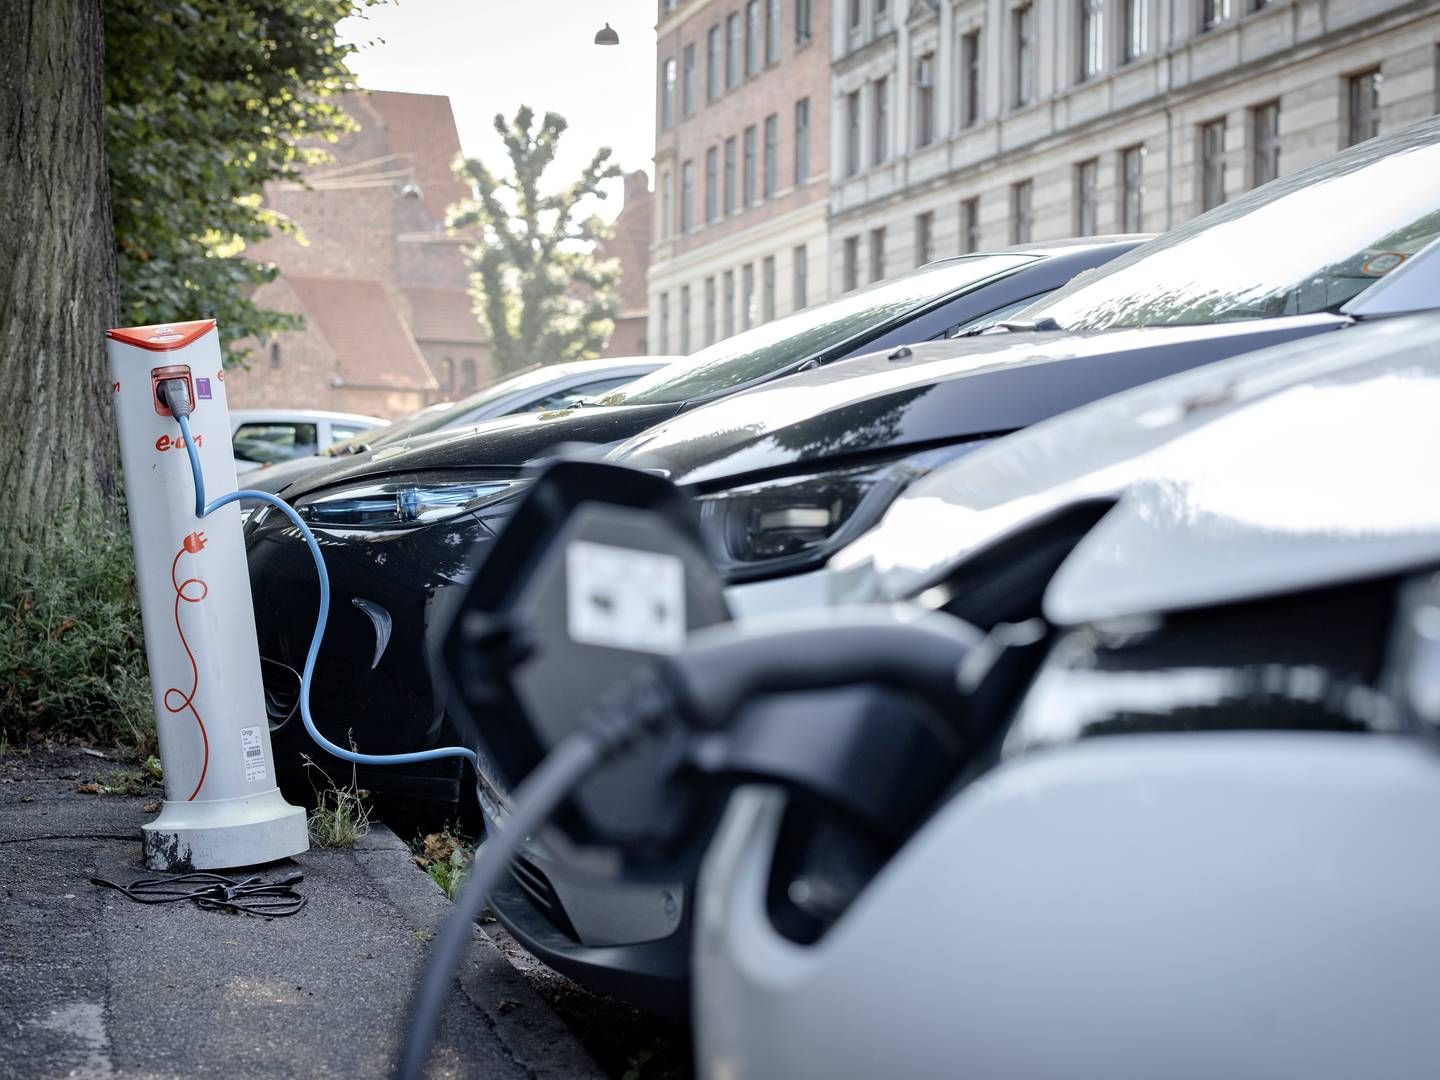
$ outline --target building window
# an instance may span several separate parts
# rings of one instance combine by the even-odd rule
[[[874,81],[872,88],[871,163],[877,166],[888,159],[889,77],[883,77]]]
[[[869,281],[874,282],[880,281],[884,278],[885,270],[885,227],[870,230],[869,241]]]
[[[747,75],[757,74],[760,68],[760,36],[761,32],[760,19],[760,0],[748,0],[745,11],[746,24],[745,45],[745,70]]]
[[[873,0],[874,8],[874,21],[877,33],[880,32],[888,21],[888,0]]]
[[[761,317],[763,321],[768,322],[774,320],[776,313],[776,261],[774,256],[766,256],[762,263]]]
[[[688,233],[693,228],[694,222],[693,213],[694,191],[694,161],[687,161],[682,164],[681,196],[680,209],[680,233]]]
[[[705,278],[704,285],[705,294],[704,329],[704,337],[706,346],[714,343],[717,339],[717,306],[716,281],[714,276]]]
[[[696,49],[693,43],[685,47],[683,53],[682,82],[682,111],[684,116],[692,116],[695,111],[695,81]]]
[[[740,17],[738,13],[732,13],[726,19],[726,88],[731,89],[739,84],[741,36],[740,25]]]
[[[1279,128],[1280,106],[1278,101],[1257,106],[1251,110],[1252,170],[1252,186],[1258,186],[1277,178],[1280,173],[1280,147]]]
[[[778,188],[778,115],[773,114],[765,119],[764,140],[764,172],[763,191],[765,198],[773,198]]]
[[[455,389],[456,367],[453,358],[446,356],[441,363],[441,373],[439,389],[444,393],[450,393]]]
[[[270,369],[277,369],[281,367],[282,363],[282,356],[281,347],[278,342],[271,342],[269,350]],[[447,382],[445,389],[449,389],[449,383]],[[451,378],[453,379],[453,361],[452,364],[452,374]]]
[[[860,169],[861,151],[861,96],[858,90],[848,94],[846,98],[846,176],[857,175]]]
[[[1151,0],[1125,0],[1124,21],[1123,58],[1127,63],[1136,60],[1148,53],[1148,7]]]
[[[915,240],[916,266],[922,266],[932,261],[934,257],[933,246],[934,220],[934,211],[918,214],[915,219]]]
[[[1081,82],[1097,77],[1104,69],[1104,0],[1079,0],[1079,54],[1078,75]]]
[[[842,275],[842,291],[848,292],[857,288],[859,283],[859,244],[860,240],[858,236],[852,236],[844,239],[843,250]]]
[[[1034,9],[1030,3],[1012,9],[1013,105],[1018,108],[1030,104],[1034,98],[1035,88],[1035,72]]]
[[[795,11],[795,40],[797,45],[802,45],[808,42],[812,36],[812,0],[796,0]]]
[[[934,140],[935,132],[935,54],[931,52],[920,57],[916,63],[915,76],[915,143],[917,147],[927,146]]]
[[[705,219],[707,224],[713,224],[718,218],[719,197],[718,186],[718,160],[719,152],[718,147],[711,146],[706,153],[706,188]]]
[[[660,239],[667,239],[671,236],[673,205],[672,178],[669,172],[661,173],[660,192],[661,196],[660,217]]]
[[[1231,0],[1201,0],[1201,31],[1212,29],[1229,18],[1231,13]]]
[[[735,302],[736,298],[734,270],[726,270],[723,275],[723,310],[722,317],[724,337],[731,337],[735,332]]]
[[[806,245],[799,245],[794,248],[792,274],[793,310],[800,310],[808,306],[808,254]]]
[[[707,99],[713,101],[719,98],[721,91],[721,28],[718,23],[708,29],[707,38]]]
[[[809,178],[810,154],[810,98],[804,98],[795,103],[794,183],[797,187],[807,182]]]
[[[779,61],[781,24],[781,11],[780,0],[767,0],[766,43],[765,58],[767,64],[773,64]]]
[[[862,0],[847,0],[847,29],[851,31],[856,31],[861,27],[863,6]]]
[[[465,393],[474,391],[478,385],[478,372],[476,361],[472,358],[467,358],[462,361],[461,369],[460,392]]]
[[[736,210],[736,199],[737,139],[732,136],[726,139],[724,146],[724,212],[726,216],[734,214]]]
[[[1012,184],[1010,192],[1011,212],[1011,242],[1015,244],[1032,242],[1033,234],[1033,182],[1028,180]]]
[[[1348,81],[1348,116],[1347,145],[1354,145],[1374,137],[1379,134],[1380,114],[1379,101],[1383,74],[1377,69],[1350,77]]]
[[[1225,160],[1224,156],[1225,120],[1222,118],[1202,125],[1200,136],[1200,160],[1201,176],[1200,180],[1201,210],[1205,211],[1221,205],[1225,200]]]
[[[1092,159],[1079,163],[1075,168],[1075,228],[1078,236],[1092,236],[1097,234],[1098,202],[1097,198],[1098,176],[1098,160]]]
[[[668,129],[674,125],[674,109],[677,72],[675,58],[670,58],[664,61],[662,72],[661,107],[661,120],[662,128]]]
[[[961,254],[973,253],[979,250],[980,231],[979,218],[979,197],[972,197],[960,201],[959,248]]]
[[[680,288],[680,323],[679,346],[681,354],[688,355],[691,351],[691,332],[690,328],[691,316],[691,292],[689,284]]]
[[[670,354],[670,316],[669,297],[667,293],[660,293],[659,298],[659,344],[661,354]]]
[[[1144,172],[1146,149],[1142,144],[1123,149],[1120,153],[1120,170],[1121,174],[1119,214],[1122,232],[1137,233],[1143,231]]]
[[[756,313],[755,304],[755,276],[753,263],[747,263],[742,268],[741,317],[741,328],[748,330],[754,326]]]
[[[755,125],[750,125],[744,131],[743,206],[748,208],[756,202],[757,182],[757,129]]]
[[[977,29],[962,35],[959,49],[960,81],[959,123],[962,129],[972,127],[979,122],[981,111],[981,31]]]

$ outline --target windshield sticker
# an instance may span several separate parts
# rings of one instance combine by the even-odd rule
[[[1362,264],[1361,272],[1371,276],[1382,276],[1399,266],[1407,258],[1403,253],[1387,252],[1371,256]]]
[[[684,570],[681,560],[674,556],[575,540],[566,549],[568,635],[577,643],[656,654],[676,653],[684,646],[686,632]]]

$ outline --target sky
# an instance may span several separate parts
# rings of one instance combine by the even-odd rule
[[[623,169],[653,172],[655,80],[655,0],[392,0],[340,25],[341,39],[362,46],[349,63],[363,88],[448,95],[451,100],[463,151],[470,157],[480,157],[494,173],[509,173],[503,146],[492,125],[497,110],[510,118],[521,104],[528,104],[538,113],[557,111],[570,122],[550,170],[555,186],[570,182],[600,146],[610,146]],[[621,188],[617,181],[597,211],[608,220],[620,211]],[[607,20],[620,36],[619,46],[595,47],[592,37]]]

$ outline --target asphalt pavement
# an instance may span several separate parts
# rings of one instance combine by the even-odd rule
[[[123,766],[76,751],[21,753],[11,750],[0,765],[0,1077],[225,1077],[388,1077],[413,986],[434,931],[451,905],[436,885],[412,864],[407,846],[381,825],[349,850],[317,850],[264,869],[276,876],[300,869],[308,906],[294,917],[274,919],[201,910],[190,904],[143,905],[88,883],[95,876],[126,883],[144,875],[138,831],[156,794],[84,793],[81,787],[121,776]],[[444,1017],[432,1062],[432,1077],[532,1078],[601,1076],[592,1058],[479,927]]]

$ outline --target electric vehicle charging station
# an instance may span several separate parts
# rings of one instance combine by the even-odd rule
[[[309,848],[305,811],[286,802],[277,787],[262,686],[256,630],[238,504],[223,505],[201,520],[195,509],[195,479],[181,427],[159,394],[163,382],[182,380],[191,405],[190,429],[206,489],[222,497],[236,490],[223,367],[214,319],[107,331],[107,350],[112,394],[115,404],[155,718],[164,773],[165,799],[159,817],[141,828],[146,866],[159,870],[217,869],[261,864],[301,853]]]

